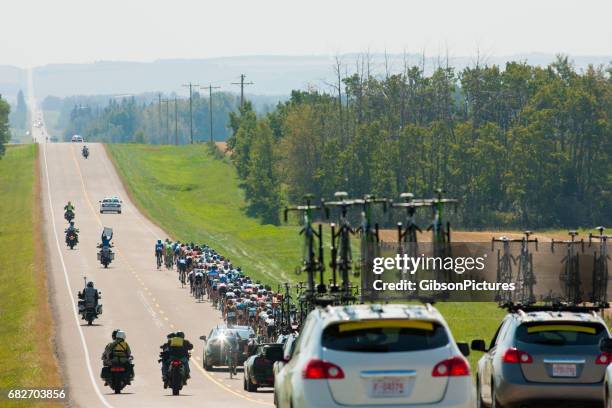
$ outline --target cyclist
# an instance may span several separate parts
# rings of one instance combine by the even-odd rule
[[[158,239],[155,245],[155,255],[157,262],[157,266],[158,270],[161,264],[161,260],[163,251],[163,245],[161,239]]]
[[[202,296],[204,276],[201,270],[197,270],[194,277],[195,283],[195,295],[199,298]]]
[[[166,239],[165,247],[165,251],[164,256],[165,254],[165,264],[168,269],[171,269],[173,264],[173,250],[172,245],[168,239]]]
[[[226,360],[226,363],[229,369],[231,375],[236,375],[236,369],[238,357],[238,350],[239,346],[238,342],[240,338],[238,334],[231,330],[227,332],[224,341],[224,352]]]

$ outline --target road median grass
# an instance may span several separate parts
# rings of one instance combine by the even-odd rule
[[[270,284],[307,279],[302,275],[297,276],[293,272],[300,262],[302,239],[296,226],[285,226],[261,225],[258,221],[246,215],[244,198],[235,169],[227,157],[223,159],[214,158],[205,145],[167,146],[113,144],[106,146],[112,160],[133,200],[143,213],[176,239],[207,243],[228,257],[236,264],[244,267],[247,273]],[[504,314],[492,303],[441,303],[436,305],[445,316],[458,342],[475,338],[490,339]],[[473,355],[470,359],[473,364],[477,356]]]
[[[41,233],[40,185],[36,145],[10,146],[0,162],[0,245],[3,249],[0,253],[0,345],[0,390],[33,387],[60,387],[61,383],[57,361],[54,353],[52,320],[49,306],[44,265],[44,250]],[[0,406],[5,407],[34,406],[32,402],[9,402],[0,398]]]

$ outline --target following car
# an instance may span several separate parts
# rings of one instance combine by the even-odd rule
[[[457,344],[441,314],[432,306],[390,304],[386,305],[360,305],[329,307],[311,311],[295,343],[289,361],[284,364],[275,378],[275,403],[282,408],[332,407],[394,407],[407,406],[415,408],[473,408],[475,404],[475,393],[469,365],[465,357],[470,352],[466,343]]]
[[[603,385],[604,375],[610,361],[610,354],[600,351],[600,340],[609,338],[610,334],[602,318],[589,308],[536,307],[512,310],[503,320],[487,348],[483,339],[473,340],[471,349],[485,352],[477,366],[477,398],[479,407],[528,408],[575,406],[584,407],[594,406],[601,407],[603,403]]]
[[[259,387],[274,387],[274,379],[273,366],[276,361],[282,360],[283,356],[283,343],[265,343],[258,346],[256,353],[249,357],[244,364],[244,390],[251,392],[256,392]]]

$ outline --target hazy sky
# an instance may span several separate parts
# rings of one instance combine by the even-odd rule
[[[418,52],[425,50],[428,55],[443,54],[447,48],[451,56],[475,55],[477,49],[489,56],[531,52],[562,53],[573,55],[612,55],[612,0],[368,0],[219,0],[2,0],[0,11],[0,64],[27,66],[61,62],[90,62],[98,60],[119,60],[146,61],[168,58],[206,58],[220,56],[264,54],[290,55],[305,54],[332,54],[363,51]]]

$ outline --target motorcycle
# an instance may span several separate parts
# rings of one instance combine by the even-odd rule
[[[73,211],[71,210],[67,210],[64,215],[64,218],[69,222],[71,222],[73,220],[75,216]]]
[[[111,249],[112,245],[110,246],[106,246],[102,247],[101,245],[98,245],[98,248],[101,248],[97,255],[97,260],[100,261],[104,268],[108,268],[108,266],[114,258],[115,254],[113,253]]]
[[[83,149],[82,152],[83,157],[86,159],[88,158],[89,154],[89,150],[87,149]]]
[[[102,312],[102,305],[100,304],[96,305],[92,302],[88,302],[85,300],[79,300],[78,303],[79,314],[81,315],[82,319],[87,321],[88,325],[92,325],[93,320],[95,320]]]
[[[169,367],[166,386],[172,388],[172,394],[175,396],[179,395],[180,391],[187,382],[186,377],[186,373],[185,368],[181,360],[177,359],[173,359],[171,362]]]
[[[76,232],[67,232],[66,237],[66,244],[70,247],[71,251],[77,245],[78,241],[78,234],[77,236]]]
[[[106,366],[102,368],[102,377],[108,386],[113,390],[115,394],[119,394],[124,387],[131,384],[131,380],[133,379],[133,364],[131,363],[113,363],[110,367]],[[130,361],[133,359],[131,356]]]

